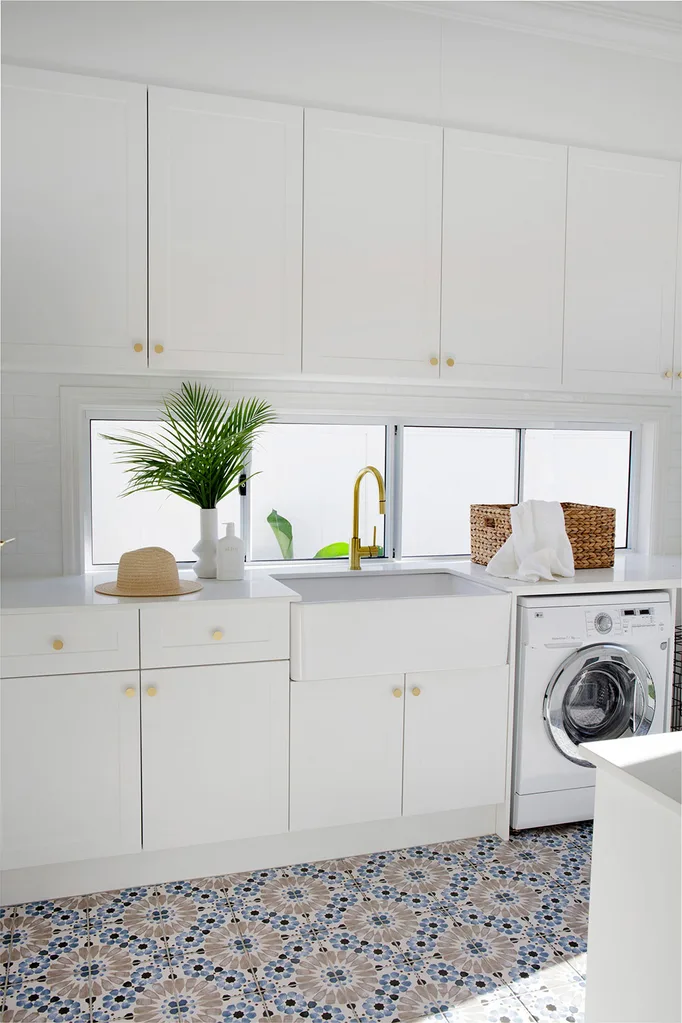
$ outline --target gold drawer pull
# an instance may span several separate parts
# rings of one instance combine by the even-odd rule
[[[420,687],[416,686],[414,687],[413,687],[411,691],[413,695],[417,697],[421,694],[421,690]]]
[[[165,347],[161,344],[155,344],[154,349],[155,353],[159,354],[163,353]]]
[[[431,357],[429,361],[432,366],[437,366],[439,362],[438,358],[434,356],[432,357]]]
[[[133,687],[127,687],[125,690],[125,696],[129,698],[131,698],[135,696],[135,688]]]
[[[400,698],[402,695],[402,689],[400,688],[394,688],[393,691],[393,696],[396,698]]]
[[[212,638],[217,641],[222,640],[224,634],[223,631],[218,629],[219,630],[215,630],[212,634]]]
[[[140,354],[143,350],[143,344],[139,342],[136,342],[133,346],[134,351]]]
[[[152,685],[147,688],[147,695],[151,697],[155,697],[157,694],[157,688]]]
[[[450,357],[446,358],[446,363],[448,367],[453,367],[455,363],[455,362],[454,358]]]
[[[63,641],[60,639],[55,639],[52,644],[52,646],[55,651],[59,651],[63,649],[64,645]]]
[[[664,374],[665,378],[672,378],[673,375],[672,370],[666,370]]]

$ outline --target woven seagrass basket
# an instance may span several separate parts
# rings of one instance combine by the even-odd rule
[[[567,536],[571,545],[576,569],[590,569],[613,567],[615,552],[615,509],[604,507],[562,502]],[[511,534],[510,505],[471,505],[471,560],[477,564],[486,565]]]

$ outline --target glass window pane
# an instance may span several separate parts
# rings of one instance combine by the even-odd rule
[[[281,560],[283,554],[274,532],[267,520],[273,510],[291,524],[293,541],[292,558],[297,559],[313,559],[321,549],[336,543],[348,543],[352,527],[353,486],[358,471],[367,465],[374,465],[385,476],[386,430],[383,426],[300,424],[275,424],[263,431],[253,450],[252,471],[259,473],[251,482],[251,560]],[[378,514],[377,485],[369,475],[361,486],[360,527],[363,544],[371,543],[373,526],[377,526],[377,545],[384,546],[384,518]]]
[[[553,500],[605,506],[616,508],[616,547],[626,547],[627,539],[631,433],[627,431],[615,431],[563,430],[525,430],[525,441],[523,481],[523,499]]]
[[[155,421],[91,420],[92,565],[117,563],[123,552],[146,546],[160,546],[172,552],[178,561],[195,562],[196,556],[191,552],[199,537],[199,508],[175,495],[162,492],[143,492],[121,498],[127,482],[127,474],[123,466],[114,462],[116,445],[103,439],[102,434],[124,435],[129,428],[157,436],[163,426]],[[240,531],[240,498],[236,489],[219,506],[219,521],[234,521]]]
[[[442,427],[406,427],[404,431],[402,532],[402,551],[404,556],[463,555],[470,553],[470,505],[482,503],[513,503],[516,498],[516,431],[504,429],[477,429]]]

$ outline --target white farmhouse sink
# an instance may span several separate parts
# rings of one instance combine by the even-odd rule
[[[362,571],[345,574],[317,574],[274,577],[301,595],[302,601],[310,603],[357,600],[398,599],[418,597],[450,596],[454,595],[489,596],[491,591],[484,585],[464,579],[442,571],[427,572],[379,573]]]
[[[354,573],[284,574],[275,578],[301,595],[302,601],[291,604],[291,677],[295,682],[399,673],[485,667],[507,664],[511,596],[443,571],[361,572]]]

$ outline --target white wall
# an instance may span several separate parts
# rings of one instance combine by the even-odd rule
[[[412,10],[409,5],[327,0],[308,2],[249,2],[137,0],[133,2],[28,2],[21,0],[2,5],[2,54],[5,61],[54,69],[137,80],[146,83],[208,90],[432,122],[626,152],[682,159],[682,64],[541,35],[526,34]],[[486,13],[486,2],[469,2],[466,9]]]
[[[162,0],[122,2],[21,2],[2,3],[2,52],[4,61],[46,68],[420,120],[643,155],[682,158],[682,64],[610,49],[439,17],[398,5],[358,2],[166,2]],[[62,571],[59,409],[59,384],[107,385],[107,378],[59,377],[37,373],[3,375],[2,491],[3,535],[18,535],[18,541],[3,552],[3,569],[9,574],[48,574]],[[680,424],[671,401],[674,441],[665,457],[668,468],[658,547],[669,553],[680,551]],[[154,387],[161,383],[146,376],[129,384]],[[470,10],[486,4],[469,3]]]

